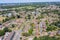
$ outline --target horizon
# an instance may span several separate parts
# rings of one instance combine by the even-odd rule
[[[24,3],[45,3],[43,2],[21,2]],[[0,3],[0,4],[4,4],[5,3]],[[57,2],[59,2],[58,0]],[[12,4],[11,2],[10,4]],[[49,3],[49,2],[48,1],[48,3]],[[9,4],[9,3],[8,2],[8,4]]]
[[[36,2],[60,2],[60,0],[12,0],[14,1],[10,0],[5,1],[7,0],[0,0],[0,3],[25,3]]]

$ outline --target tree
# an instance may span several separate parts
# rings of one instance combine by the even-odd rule
[[[33,40],[60,40],[60,38],[52,37],[47,36],[43,36],[38,38],[36,37],[35,36]]]
[[[4,30],[0,30],[0,36],[3,36],[5,34]]]
[[[49,31],[56,30],[58,28],[56,26],[50,25],[52,26],[47,26],[47,29],[45,30]]]
[[[33,23],[29,24],[33,27],[36,25]]]
[[[31,19],[31,15],[28,14],[28,19]]]
[[[11,32],[11,30],[6,27],[7,28],[5,28],[2,30],[0,30],[0,36],[2,36],[6,33],[4,32]]]
[[[39,38],[35,37],[34,38],[33,40],[37,40]]]
[[[31,35],[33,32],[33,27],[31,27],[28,31],[29,34]]]
[[[0,24],[1,25],[2,25],[1,21]]]
[[[17,18],[20,18],[20,15],[17,15]]]
[[[12,24],[12,28],[16,27],[14,26],[16,25]]]
[[[9,19],[8,17],[4,19],[3,18],[3,23],[10,20]]]
[[[13,30],[11,30],[6,27],[2,30],[4,30],[4,32],[11,32]]]
[[[46,25],[48,25],[48,20],[44,21],[46,22]]]
[[[58,22],[54,22],[50,25],[54,25],[60,28],[60,21],[56,21]]]

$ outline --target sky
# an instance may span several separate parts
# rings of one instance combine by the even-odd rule
[[[60,0],[0,0],[0,3],[21,3],[32,2],[58,2],[56,1],[60,2]]]

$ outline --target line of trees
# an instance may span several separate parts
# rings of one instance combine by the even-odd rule
[[[13,31],[6,27],[2,30],[0,30],[0,36],[6,35],[5,34],[6,32],[10,32]]]
[[[52,37],[46,36],[42,36],[44,37],[38,37],[40,38],[34,37],[34,39],[32,40],[60,40],[60,38]]]

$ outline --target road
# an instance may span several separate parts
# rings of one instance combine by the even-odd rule
[[[20,40],[20,38],[23,26],[22,28],[21,26],[20,30],[16,30],[16,33],[13,39],[14,40]]]
[[[22,31],[22,30],[24,27],[25,26],[20,26],[22,27],[18,30],[16,30],[16,34],[14,36],[13,40],[20,40],[21,35]]]

